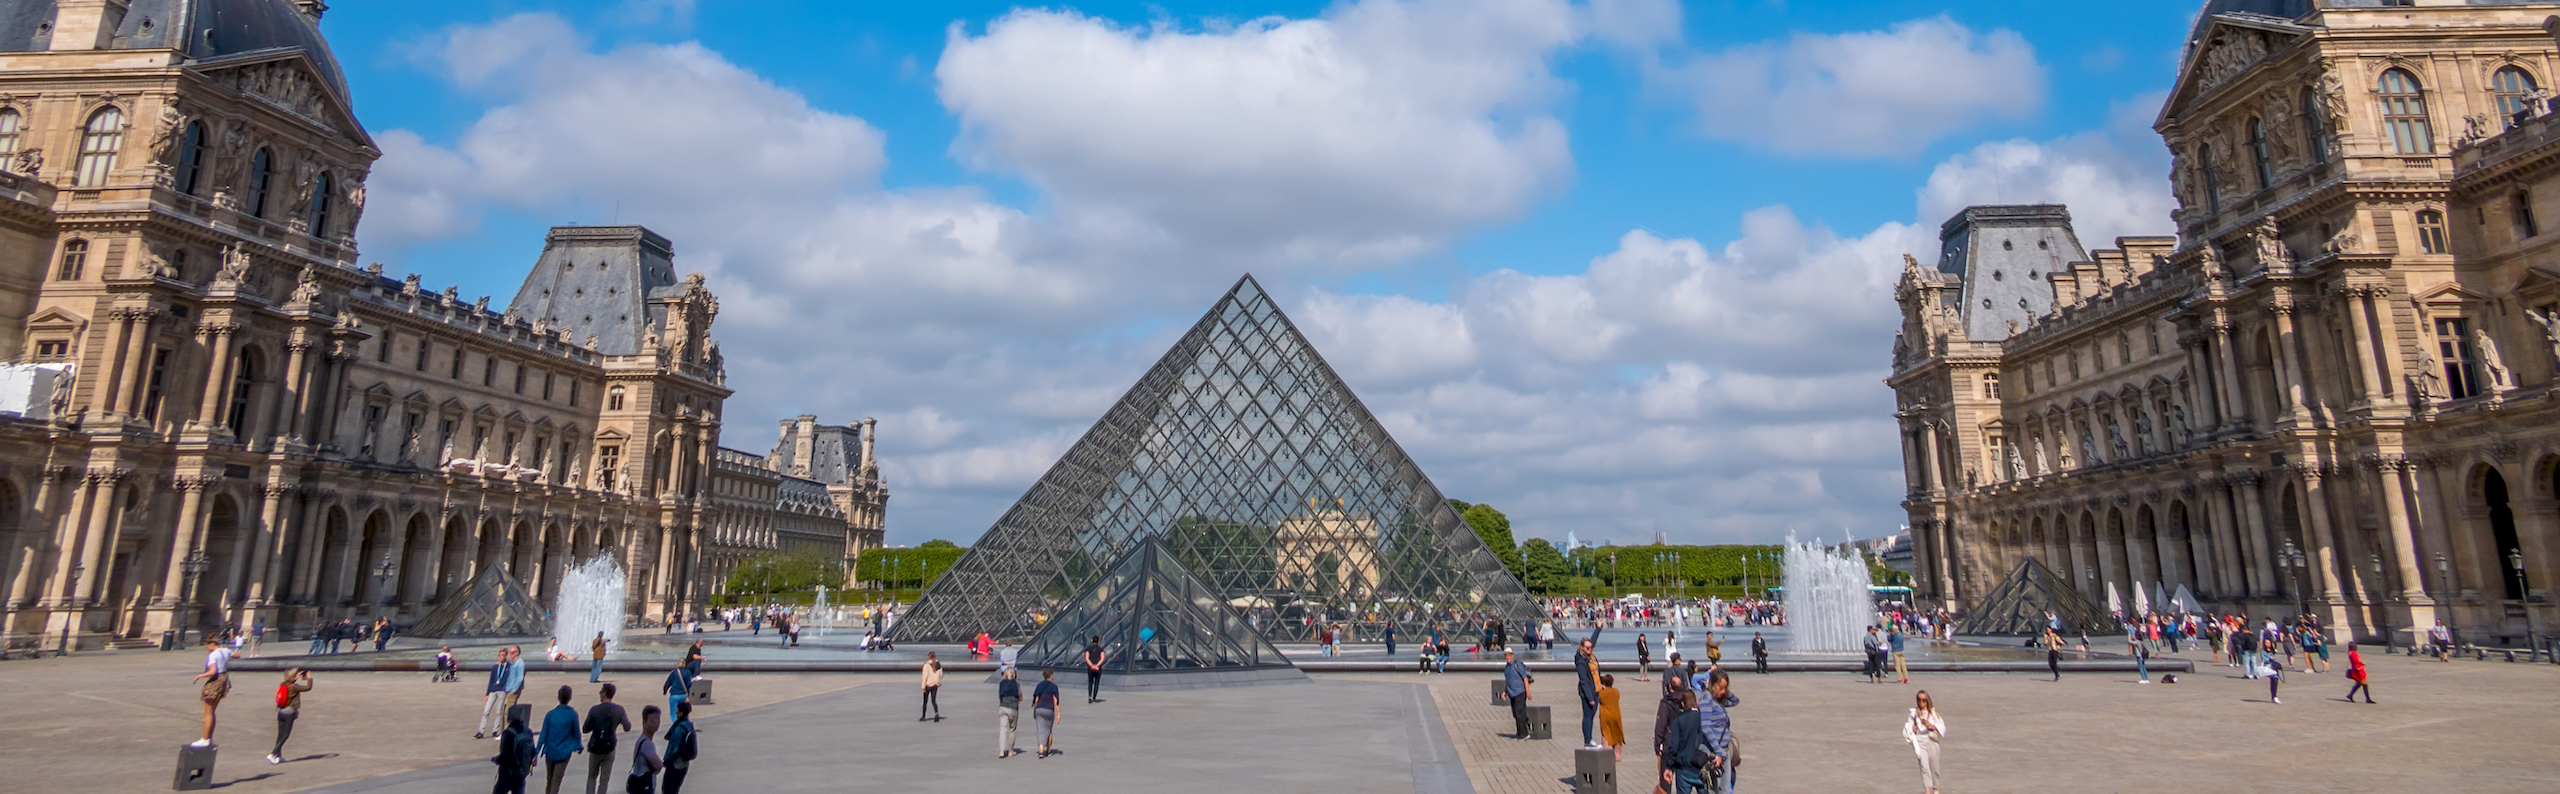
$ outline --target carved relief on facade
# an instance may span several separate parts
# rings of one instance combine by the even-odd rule
[[[2270,49],[2267,34],[2253,30],[2225,27],[2208,44],[2197,73],[2203,87],[2208,90],[2228,82],[2265,58]]]
[[[297,62],[280,61],[253,65],[227,71],[214,76],[218,82],[242,93],[260,98],[302,117],[317,122],[324,118],[324,89],[310,75],[306,68]]]

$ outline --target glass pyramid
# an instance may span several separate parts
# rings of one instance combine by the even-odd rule
[[[501,565],[484,569],[422,616],[407,633],[413,636],[432,637],[489,636],[510,637],[547,635],[554,623],[522,584]]]
[[[924,596],[891,633],[902,642],[961,642],[985,632],[1001,638],[1031,635],[1068,599],[1095,585],[1108,565],[1150,538],[1257,630],[1272,638],[1307,641],[1324,625],[1342,623],[1357,641],[1373,640],[1392,622],[1405,637],[1421,637],[1433,623],[1529,619],[1535,612],[1526,592],[1248,274],[1189,330]]]
[[[2121,624],[2100,607],[2091,602],[2030,555],[2010,575],[1959,622],[1956,633],[1972,635],[2040,635],[2048,625],[2047,612],[2061,619],[2064,636],[2116,634],[2123,632]]]
[[[1291,663],[1227,603],[1227,599],[1189,574],[1157,538],[1144,539],[1089,589],[1070,601],[1023,646],[1017,664],[1028,669],[1051,667],[1069,671],[1083,670],[1082,655],[1090,639],[1098,638],[1106,653],[1104,671],[1110,673],[1138,673],[1290,667]]]

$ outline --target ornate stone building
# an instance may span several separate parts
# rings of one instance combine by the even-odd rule
[[[740,563],[764,554],[817,554],[839,558],[849,575],[861,552],[883,547],[886,492],[870,443],[876,420],[866,419],[858,426],[819,425],[815,416],[805,415],[781,422],[776,448],[766,457],[730,448],[720,448],[714,471],[714,540],[705,553],[706,578],[717,592]]]
[[[2119,239],[2116,249],[2080,254],[2061,208],[1973,208],[1949,223],[1936,269],[1906,262],[1894,369],[1922,594],[1960,608],[1987,591],[2026,556],[2038,557],[2092,596],[2185,586],[2209,607],[2280,615],[2306,608],[2356,636],[2408,643],[2413,629],[2443,618],[2470,642],[2518,642],[2556,622],[2550,595],[2560,544],[2560,246],[2550,222],[2560,197],[2560,129],[2545,101],[2560,58],[2551,29],[2560,4],[2464,0],[2215,0],[2203,10],[2157,128],[2173,153],[2176,237]]]
[[[547,600],[569,560],[613,552],[632,568],[632,614],[655,618],[687,610],[708,592],[710,551],[757,541],[720,533],[722,511],[802,516],[804,501],[776,492],[745,506],[715,496],[726,373],[709,331],[719,306],[700,275],[678,278],[669,241],[640,227],[556,227],[515,299],[504,310],[358,263],[352,232],[364,208],[366,173],[379,152],[351,110],[347,86],[317,27],[325,6],[316,0],[65,0],[0,9],[0,347],[16,360],[0,371],[0,633],[20,644],[38,636],[88,647],[183,626],[255,621],[295,628],[328,618],[412,617],[479,571],[503,566]],[[866,453],[868,537],[847,523],[826,538],[877,537],[884,494]]]

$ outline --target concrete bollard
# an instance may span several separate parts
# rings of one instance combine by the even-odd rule
[[[713,705],[714,680],[707,677],[698,677],[693,680],[686,694],[687,700],[702,705]],[[668,715],[668,721],[672,721],[674,715]]]
[[[1531,739],[1544,740],[1552,738],[1551,707],[1534,705],[1526,707]]]
[[[1507,688],[1506,683],[1503,679],[1497,678],[1490,681],[1491,699],[1491,705],[1501,706],[1508,705]]]
[[[181,747],[172,790],[209,790],[212,786],[211,776],[216,757],[216,747],[188,744]]]
[[[1578,748],[1575,753],[1576,771],[1574,778],[1574,794],[1616,794],[1618,789],[1613,751],[1605,748]]]

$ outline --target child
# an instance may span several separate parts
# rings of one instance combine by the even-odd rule
[[[1614,675],[1602,674],[1599,679],[1600,687],[1598,693],[1599,703],[1598,714],[1601,724],[1602,743],[1611,749],[1616,760],[1623,761],[1623,746],[1625,742],[1621,706],[1620,691],[1614,688]]]

